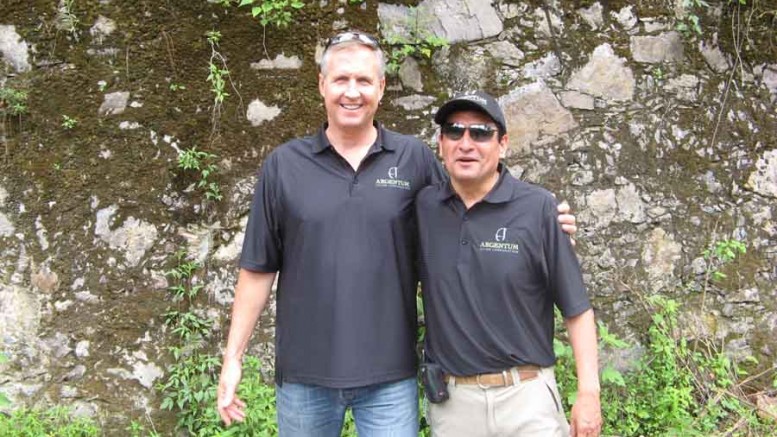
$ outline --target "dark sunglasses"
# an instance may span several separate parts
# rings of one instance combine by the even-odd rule
[[[327,43],[325,49],[327,49],[333,46],[347,42],[354,41],[358,42],[376,49],[380,47],[378,39],[371,35],[359,32],[351,31],[338,34],[330,38]]]
[[[494,135],[497,131],[496,127],[491,126],[484,124],[476,124],[466,125],[459,123],[446,123],[442,125],[441,130],[442,135],[453,141],[459,140],[464,136],[465,131],[469,131],[469,135],[472,140],[476,142],[486,142],[492,139]]]

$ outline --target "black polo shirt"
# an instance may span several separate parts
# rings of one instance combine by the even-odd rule
[[[430,148],[413,137],[387,130],[377,125],[378,137],[356,172],[330,145],[325,134],[326,124],[316,135],[293,140],[275,149],[264,161],[254,195],[240,262],[241,267],[253,271],[270,272],[279,271],[276,324],[276,381],[298,382],[337,388],[359,387],[414,376],[416,369],[415,341],[417,328],[415,298],[417,283],[414,199],[419,189],[442,179],[442,169]]]
[[[456,375],[469,375],[498,371],[518,365],[532,364],[545,367],[553,365],[554,303],[566,318],[575,316],[590,308],[578,261],[568,238],[557,221],[556,201],[548,190],[514,179],[501,164],[499,182],[484,199],[468,210],[446,181],[421,190],[416,201],[422,261],[421,274],[426,321],[426,350],[429,357],[440,364],[446,372]]]

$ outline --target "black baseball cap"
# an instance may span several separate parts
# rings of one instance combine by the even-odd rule
[[[482,91],[474,91],[476,92],[459,95],[451,99],[441,106],[435,115],[434,120],[437,124],[441,125],[445,123],[450,114],[458,111],[467,110],[474,110],[486,114],[496,123],[501,135],[506,132],[506,126],[505,117],[500,106],[492,96]]]

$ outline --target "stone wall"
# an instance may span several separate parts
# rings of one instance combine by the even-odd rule
[[[326,37],[341,29],[356,27],[391,37],[443,36],[451,44],[429,58],[406,59],[390,82],[378,118],[390,127],[434,142],[433,113],[449,94],[482,87],[499,96],[508,116],[511,172],[546,187],[571,203],[579,218],[578,251],[598,316],[620,335],[638,342],[647,318],[642,299],[658,292],[680,300],[687,337],[712,339],[737,359],[756,355],[763,369],[777,364],[777,202],[777,55],[773,11],[762,5],[738,6],[720,2],[698,11],[663,1],[632,2],[427,0],[408,5],[324,0],[307,4],[289,29],[262,28],[244,10],[205,2],[136,2],[112,0],[80,2],[71,15],[47,1],[13,1],[0,12],[0,48],[4,86],[30,91],[28,114],[4,118],[0,138],[5,148],[0,176],[0,338],[9,362],[0,365],[3,376],[0,388],[16,404],[64,403],[119,430],[131,418],[151,414],[165,429],[171,418],[159,412],[159,398],[153,388],[164,376],[173,339],[161,316],[171,306],[169,270],[180,247],[205,266],[193,278],[206,292],[192,308],[214,320],[214,352],[223,341],[245,219],[257,169],[267,152],[288,138],[314,131],[325,117],[316,86],[316,58]],[[217,181],[225,198],[217,202],[203,198],[195,177],[176,168],[177,153],[194,146],[219,156]],[[217,115],[206,75],[214,50],[223,55],[230,71],[227,100]],[[744,241],[748,253],[720,267],[702,255],[717,241]],[[254,349],[272,371],[272,305],[258,330]],[[677,31],[691,13],[701,17],[702,33]],[[202,35],[211,28],[222,32],[221,42],[213,49]],[[74,128],[63,127],[64,115],[78,120]],[[712,281],[713,269],[727,277]]]

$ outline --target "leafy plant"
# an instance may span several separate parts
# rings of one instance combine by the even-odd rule
[[[12,116],[20,116],[28,112],[27,103],[28,95],[26,91],[16,89],[8,87],[2,87],[0,90],[0,113],[3,117]]]
[[[268,25],[273,25],[280,28],[286,27],[291,23],[294,11],[304,7],[304,3],[299,0],[241,0],[238,7],[251,6],[251,13],[253,17],[259,17],[260,24],[264,27]]]
[[[77,42],[78,40],[78,25],[80,24],[80,20],[74,12],[74,6],[75,0],[60,0],[59,5],[57,19],[57,28],[70,33]]]
[[[229,81],[233,90],[241,97],[231,79],[229,69],[225,58],[218,49],[218,45],[223,35],[218,31],[212,30],[205,33],[206,38],[211,47],[211,53],[208,64],[208,75],[205,80],[210,83],[213,96],[213,106],[211,112],[211,121],[212,127],[211,134],[215,134],[218,130],[222,107],[225,100],[230,95],[226,90],[227,81]]]
[[[71,130],[75,128],[78,124],[78,120],[67,115],[63,114],[62,116],[63,120],[61,124],[61,126],[67,130]]]
[[[11,401],[10,400],[4,393],[0,392],[0,408],[4,408],[7,407],[11,405]],[[4,353],[0,353],[0,365],[7,363],[9,359],[8,358]]]
[[[700,18],[697,12],[700,8],[709,8],[709,4],[703,0],[683,0],[682,5],[686,10],[687,12],[682,21],[678,23],[677,28],[680,31],[687,34],[692,31],[701,36],[702,32],[700,22]]]
[[[199,180],[197,183],[197,188],[204,189],[206,198],[212,200],[220,200],[223,198],[218,184],[210,179],[218,172],[218,167],[212,162],[218,156],[204,151],[197,150],[196,146],[179,153],[178,160],[178,168],[185,170],[193,170],[199,172]]]
[[[226,82],[225,78],[229,75],[229,70],[220,68],[218,65],[211,62],[209,65],[209,73],[206,80],[211,83],[211,90],[214,95],[214,104],[218,105],[222,104],[224,100],[230,94],[225,91]]]
[[[222,37],[221,32],[213,30],[206,32],[206,38],[211,46],[212,52],[208,67],[209,73],[205,81],[211,82],[211,90],[214,95],[214,107],[220,107],[224,100],[229,95],[226,91],[226,82],[225,78],[229,75],[229,71],[226,66],[223,56],[217,50],[218,44]],[[217,64],[218,59],[223,62]]]
[[[712,344],[706,344],[699,348],[692,348],[679,332],[678,325],[679,304],[674,300],[659,296],[645,298],[646,310],[653,315],[644,340],[645,352],[636,362],[633,371],[622,373],[605,365],[601,377],[601,401],[604,423],[602,435],[645,436],[674,435],[707,436],[724,429],[740,430],[733,435],[769,435],[769,426],[759,420],[755,409],[738,387],[740,381],[746,377],[746,372]],[[574,401],[576,384],[574,361],[571,348],[557,339],[553,344],[557,357],[556,374],[567,412]],[[605,349],[629,347],[627,343],[615,337],[601,323],[599,327],[600,347]]]
[[[703,252],[703,257],[708,263],[708,270],[711,274],[713,279],[718,280],[727,278],[727,275],[719,270],[722,266],[735,260],[738,256],[746,254],[746,245],[740,241],[729,239],[728,240],[718,241],[714,242],[712,246]]]
[[[161,408],[165,410],[177,410],[177,425],[179,429],[184,429],[194,435],[216,435],[212,432],[204,434],[200,431],[213,431],[218,430],[218,419],[214,422],[216,391],[220,361],[218,356],[196,352],[169,366],[166,380],[157,386],[158,390],[163,394]]]
[[[212,328],[213,322],[209,319],[202,318],[191,312],[183,312],[171,310],[163,314],[165,324],[172,327],[172,332],[185,341],[206,337]]]
[[[408,57],[411,56],[418,58],[430,58],[436,49],[449,45],[445,39],[432,34],[425,30],[422,25],[422,18],[419,12],[416,8],[411,8],[408,14],[408,22],[406,28],[408,35],[396,34],[390,34],[385,37],[383,46],[388,47],[387,72],[394,75],[399,69],[400,64]]]
[[[160,437],[159,433],[157,433],[152,424],[152,429],[148,429],[142,424],[138,420],[133,420],[130,424],[126,429],[130,436],[131,437]]]
[[[702,29],[700,21],[700,14],[709,9],[711,4],[704,0],[682,0],[681,5],[686,12],[677,25],[677,29],[687,35],[692,32],[698,35],[702,35]],[[735,4],[742,5],[742,6],[747,4],[746,0],[727,0],[728,5]]]
[[[186,251],[179,251],[175,255],[178,261],[177,266],[170,270],[165,272],[165,276],[169,276],[177,281],[167,289],[172,292],[174,301],[179,301],[187,298],[190,302],[202,288],[202,285],[195,285],[191,284],[191,280],[193,273],[201,266],[195,261],[185,261]]]
[[[46,410],[36,409],[20,409],[13,412],[9,415],[0,414],[0,436],[51,436],[74,437],[95,437],[102,434],[92,419],[72,417],[68,409],[61,407],[54,407]]]
[[[660,66],[657,66],[652,69],[652,77],[658,81],[662,81],[664,79],[665,75],[665,74],[663,70]]]

